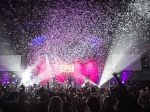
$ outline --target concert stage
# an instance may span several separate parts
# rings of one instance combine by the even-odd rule
[[[36,74],[33,76],[38,78],[35,80],[39,80],[40,84],[47,84],[47,82],[52,82],[53,79],[56,75],[56,81],[61,84],[62,84],[66,82],[68,77],[71,76],[71,81],[74,83],[81,85],[83,85],[87,75],[92,83],[97,83],[98,79],[98,66],[96,62],[97,61],[91,60],[87,60],[86,62],[82,63],[78,61],[73,63],[69,64],[62,62],[51,64],[49,62],[49,64],[45,61],[40,62],[36,67]]]

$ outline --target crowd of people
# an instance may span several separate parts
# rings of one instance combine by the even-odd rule
[[[16,82],[16,85],[14,86],[0,83],[0,112],[150,112],[150,93],[148,85],[146,88],[140,90],[136,93],[132,88],[125,87],[117,76],[117,73],[113,74],[116,79],[118,83],[118,86],[114,87],[114,86],[104,88],[100,88],[96,86],[92,86],[92,87],[87,86],[80,88],[73,88],[71,87],[66,89],[62,88],[54,88],[56,87],[51,88],[42,86],[32,86],[27,88],[22,84],[20,87]]]

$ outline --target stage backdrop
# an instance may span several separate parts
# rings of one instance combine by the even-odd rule
[[[60,62],[52,64],[47,64],[46,61],[41,62],[37,67],[37,74],[40,78],[43,83],[45,83],[49,80],[51,81],[54,76],[56,75],[56,80],[60,83],[64,83],[64,81],[66,81],[69,75],[71,75],[74,81],[78,84],[83,84],[86,78],[86,76],[89,76],[90,80],[95,83],[97,83],[98,79],[98,65],[95,61],[91,60],[87,60],[85,63],[79,62],[81,61],[70,63],[72,64],[63,63],[65,62]]]

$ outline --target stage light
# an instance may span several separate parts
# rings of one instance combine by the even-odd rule
[[[38,36],[34,38],[30,43],[33,47],[39,47],[43,45],[46,41],[46,40],[45,36]]]
[[[32,74],[33,67],[28,67],[22,74],[22,79],[21,83],[26,84],[27,84],[27,82],[31,81],[31,78],[30,78]]]
[[[103,84],[112,78],[113,76],[112,74],[115,72],[119,72],[119,74],[117,74],[117,77],[121,78],[121,71],[128,70],[128,68],[131,69],[132,67],[130,66],[134,66],[136,65],[136,69],[132,68],[134,69],[132,70],[141,70],[141,68],[140,61],[136,61],[139,60],[141,56],[137,54],[134,55],[134,58],[126,58],[129,57],[127,56],[132,57],[131,54],[127,54],[117,55],[115,53],[114,57],[115,55],[116,59],[109,58],[113,56],[112,55],[110,56],[109,57],[104,68],[104,69],[101,80],[99,86]],[[123,80],[127,80],[127,78],[128,76],[123,75]],[[138,64],[133,65],[132,64],[136,62]],[[110,60],[112,59],[113,61]],[[139,64],[139,68],[138,66]]]

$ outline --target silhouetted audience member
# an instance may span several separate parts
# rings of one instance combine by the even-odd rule
[[[120,80],[117,76],[117,73],[115,73],[113,74],[117,81],[119,85],[116,89],[115,94],[116,99],[117,97],[118,102],[117,102],[115,107],[114,107],[117,112],[137,112],[138,111],[137,108],[137,103],[136,103],[132,100],[126,87],[122,84]]]
[[[19,104],[20,104],[27,110],[25,111],[29,111],[30,105],[29,107],[29,102],[25,101],[26,96],[23,92],[22,94],[20,94],[19,100]]]
[[[42,101],[38,103],[37,107],[36,112],[48,112],[48,107],[50,100],[53,96],[57,96],[56,95],[54,92],[50,92],[49,94],[49,98],[45,101]]]
[[[26,112],[25,108],[21,105],[18,103],[19,95],[19,93],[17,92],[13,92],[8,96],[7,101],[8,99],[8,103],[5,104],[3,112]]]
[[[40,102],[45,101],[46,101],[48,97],[47,93],[44,93],[41,95]]]
[[[61,98],[57,96],[55,96],[51,98],[48,108],[48,112],[63,112],[63,106]]]
[[[110,89],[110,94],[107,96],[106,97],[104,101],[105,103],[105,111],[108,112],[115,112],[115,110],[113,108],[117,101],[115,95],[115,89],[116,88],[112,87]]]
[[[0,88],[0,109],[3,109],[4,107],[5,102],[6,104],[6,101],[2,99],[4,94],[4,93]]]
[[[75,93],[75,89],[73,88],[71,89],[70,90],[70,94],[68,94],[69,97],[71,101],[71,108],[72,112],[76,112],[77,110],[78,105],[79,103],[79,99],[77,95]]]
[[[98,98],[94,95],[95,96],[91,95],[88,99],[87,101],[87,105],[90,111],[91,112],[101,112],[101,105]]]
[[[25,86],[23,84],[20,86],[20,92],[19,90],[20,95],[21,93],[25,93],[26,91],[25,90]]]
[[[145,89],[145,91],[142,91],[140,95],[139,94],[139,98],[137,102],[138,102],[138,104],[142,107],[142,111],[145,112],[150,112],[150,94],[148,85]]]
[[[22,84],[23,85],[19,86],[18,85],[14,87],[13,84],[1,84],[0,82],[0,111],[5,112],[116,112],[150,112],[150,94],[148,85],[145,89],[139,91],[139,93],[135,91],[138,91],[133,87],[132,89],[132,86],[127,88],[122,84],[120,79],[118,78],[116,73],[114,74],[113,74],[117,81],[119,85],[118,87],[113,86],[107,87],[99,88],[93,85],[93,87],[73,88],[60,88],[61,86],[50,88],[45,85],[41,87],[40,85],[35,86],[34,88],[31,86],[26,87]],[[142,86],[139,88],[143,88]]]

